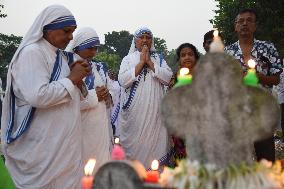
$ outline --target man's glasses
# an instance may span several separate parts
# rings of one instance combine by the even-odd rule
[[[241,19],[239,20],[238,20],[234,23],[241,25],[245,23],[250,24],[254,23],[256,22],[252,19]]]

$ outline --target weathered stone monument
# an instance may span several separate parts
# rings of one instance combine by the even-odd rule
[[[255,170],[255,172],[247,171],[246,173],[233,171],[235,176],[229,172],[231,164],[240,165],[242,161],[249,165],[253,160],[253,142],[271,136],[278,122],[280,113],[277,102],[271,94],[258,87],[249,87],[244,85],[242,81],[242,72],[238,63],[231,57],[222,53],[211,53],[201,58],[193,73],[193,81],[191,85],[176,88],[170,91],[163,100],[162,105],[162,113],[165,125],[170,133],[185,138],[189,160],[197,160],[201,165],[214,164],[222,172],[214,171],[202,178],[198,179],[197,169],[192,167],[183,168],[189,172],[184,173],[180,170],[174,170],[177,172],[171,184],[165,186],[184,188],[203,188],[232,188],[236,189],[245,188],[282,188],[280,187],[274,187],[275,182],[272,182],[266,174],[267,173],[271,174],[264,168]],[[114,161],[106,164],[99,169],[95,176],[93,189],[163,189],[158,185],[151,186],[142,182],[134,168],[128,161]],[[282,175],[280,170],[278,175]],[[266,187],[269,185],[273,187]]]
[[[279,110],[277,102],[272,95],[260,88],[245,86],[242,81],[242,72],[239,64],[231,57],[222,53],[210,53],[201,58],[193,73],[193,84],[177,88],[169,92],[164,99],[162,103],[162,113],[165,125],[171,134],[174,134],[186,139],[186,143],[188,155],[191,160],[197,160],[202,163],[212,163],[222,167],[232,163],[239,163],[243,161],[248,163],[252,162],[253,142],[267,137],[271,136],[279,120]]]

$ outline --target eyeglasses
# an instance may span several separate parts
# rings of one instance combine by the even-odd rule
[[[241,19],[236,21],[235,23],[241,25],[245,23],[250,24],[254,23],[256,22],[252,19],[248,18],[249,19]]]

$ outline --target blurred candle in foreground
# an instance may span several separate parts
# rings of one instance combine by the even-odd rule
[[[192,82],[192,76],[193,75],[189,74],[189,69],[187,68],[181,68],[179,71],[179,76],[178,74],[177,81],[178,81],[175,85],[175,87],[178,87],[183,86],[189,84],[193,83]]]
[[[254,60],[250,59],[248,62],[249,69],[246,75],[243,79],[243,81],[246,85],[251,86],[258,86],[258,81],[259,83],[258,77],[257,77],[255,68],[256,64]]]
[[[94,159],[89,159],[87,163],[84,168],[85,175],[82,179],[82,189],[92,189],[93,181],[93,175],[92,175],[96,162],[96,160]]]
[[[213,33],[213,41],[210,45],[210,49],[209,52],[224,52],[224,45],[219,35],[218,29],[217,31],[216,29]]]
[[[157,183],[159,179],[159,171],[158,173],[159,164],[158,160],[153,160],[151,166],[151,171],[149,171],[148,170],[147,175],[145,180],[146,182]]]
[[[111,156],[112,160],[124,160],[125,158],[125,153],[123,149],[120,145],[119,142],[119,138],[117,138],[119,137],[115,138],[115,142],[114,147],[113,147]]]

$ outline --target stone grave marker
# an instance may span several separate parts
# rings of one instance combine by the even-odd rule
[[[253,142],[271,136],[278,122],[280,114],[278,105],[276,99],[269,93],[260,88],[245,86],[242,82],[242,73],[240,65],[231,57],[222,53],[210,53],[201,58],[194,70],[192,84],[171,90],[164,98],[162,104],[162,113],[165,125],[171,134],[174,134],[186,139],[187,152],[190,159],[205,163],[213,163],[218,166],[222,167],[230,163],[252,162]]]

